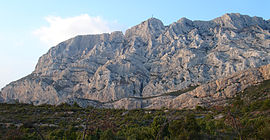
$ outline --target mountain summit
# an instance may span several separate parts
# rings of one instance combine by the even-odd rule
[[[127,30],[125,34],[125,37],[128,38],[135,36],[138,36],[142,38],[142,39],[146,39],[151,40],[152,38],[156,38],[160,36],[165,30],[165,26],[163,25],[162,21],[159,20],[155,18],[151,18],[147,20],[136,26],[132,27],[132,28]]]
[[[16,100],[20,102],[37,104],[59,104],[65,102],[71,103],[76,102],[82,106],[92,106],[110,108],[159,108],[163,107],[174,108],[192,107],[198,104],[205,103],[201,100],[207,96],[208,101],[221,98],[229,97],[251,85],[260,82],[269,78],[268,73],[270,61],[270,22],[258,17],[252,17],[235,13],[230,13],[209,21],[192,21],[186,18],[183,18],[165,27],[159,19],[151,18],[127,30],[125,34],[118,31],[107,34],[77,36],[65,41],[50,49],[47,53],[40,57],[35,69],[32,73],[25,77],[9,84],[0,91],[0,102],[12,102]],[[245,73],[253,73],[253,82],[247,80],[243,83],[243,76],[249,76]],[[234,79],[224,84],[221,79],[225,80],[229,78]],[[220,81],[216,86],[214,81]],[[230,90],[224,86],[231,86]],[[262,74],[266,72],[266,76]],[[188,91],[192,92],[187,94]]]

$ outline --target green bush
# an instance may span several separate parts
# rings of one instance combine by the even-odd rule
[[[267,126],[263,128],[259,131],[259,134],[260,138],[267,140],[269,140],[270,138],[270,126]]]
[[[121,139],[136,140],[145,140],[143,139],[149,140],[154,139],[154,136],[152,134],[152,129],[148,127],[127,127],[129,128],[124,128],[122,129],[117,133],[118,137],[123,138]]]
[[[208,134],[212,135],[216,135],[216,129],[215,122],[213,121],[207,121],[206,124],[206,130]]]
[[[49,137],[47,138],[51,140],[62,139],[64,135],[64,130],[62,129],[58,129],[54,131],[52,131],[50,132],[47,137]]]
[[[111,129],[107,129],[109,130],[105,130],[102,134],[101,133],[100,140],[115,140],[116,138],[114,134]]]
[[[260,101],[255,101],[251,103],[250,108],[251,111],[254,111],[258,109],[262,106],[262,102]]]
[[[167,122],[166,118],[161,116],[156,116],[153,120],[152,124],[151,125],[152,131],[152,135],[155,137],[163,137],[168,135],[168,128],[166,124]]]
[[[260,110],[265,111],[265,110],[269,110],[270,108],[270,99],[266,99],[268,100],[264,100],[260,108]]]
[[[175,139],[188,139],[186,140],[193,139],[200,139],[200,132],[201,128],[200,127],[195,119],[194,115],[188,115],[182,120],[175,120],[171,122],[168,129],[170,134],[170,138]]]

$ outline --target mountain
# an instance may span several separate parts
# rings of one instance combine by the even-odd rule
[[[1,90],[0,97],[0,102],[12,102],[17,101],[26,103],[41,104],[59,104],[65,102],[71,103],[75,101],[82,106],[86,106],[90,105],[98,107],[113,108],[159,108],[163,107],[176,108],[193,107],[199,104],[205,105],[209,102],[231,96],[250,85],[255,84],[269,78],[269,76],[263,76],[259,69],[269,70],[270,58],[270,21],[259,17],[252,17],[235,13],[230,13],[209,21],[192,21],[186,18],[183,18],[165,27],[159,19],[151,18],[127,30],[125,34],[119,31],[113,32],[109,34],[89,35],[77,36],[61,43],[56,46],[51,48],[47,53],[40,57],[35,69],[32,73],[25,77],[9,84]],[[246,83],[242,81],[255,79]]]

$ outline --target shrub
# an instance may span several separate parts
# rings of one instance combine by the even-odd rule
[[[270,138],[270,126],[267,126],[263,128],[259,131],[259,135],[262,139],[269,140]]]
[[[187,115],[184,120],[175,120],[171,122],[168,129],[170,134],[170,138],[175,139],[200,139],[200,132],[201,128],[200,127],[197,123],[195,119],[194,115]]]
[[[102,134],[101,133],[100,140],[115,140],[116,139],[114,134],[111,129],[109,129],[105,130]]]
[[[168,129],[166,125],[167,121],[165,117],[160,116],[156,116],[153,121],[151,125],[152,131],[152,135],[155,137],[160,136],[164,137],[164,136],[168,135]]]
[[[260,106],[260,110],[265,111],[265,110],[269,110],[270,108],[270,99],[266,99],[268,100],[264,100],[261,107]]]

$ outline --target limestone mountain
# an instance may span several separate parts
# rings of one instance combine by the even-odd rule
[[[127,30],[125,34],[119,31],[95,35],[87,35],[77,36],[65,41],[50,49],[47,53],[40,57],[35,69],[32,73],[25,77],[9,84],[0,91],[0,102],[10,102],[15,100],[26,103],[43,104],[58,104],[64,102],[71,102],[75,101],[84,106],[90,105],[102,107],[125,108],[158,108],[163,106],[177,108],[186,107],[191,107],[183,100],[192,102],[191,105],[202,103],[201,98],[211,95],[218,97],[217,93],[223,94],[218,90],[222,82],[217,85],[206,87],[211,89],[206,89],[205,85],[210,82],[221,78],[229,77],[234,74],[248,70],[252,70],[264,65],[270,64],[270,21],[259,17],[252,17],[235,13],[230,13],[209,21],[193,21],[183,18],[165,27],[159,19],[151,18]],[[185,93],[178,96],[163,96],[171,92],[184,90],[195,86],[199,86],[190,94]],[[233,86],[230,90],[238,91],[244,89]],[[256,82],[260,82],[263,79],[268,79],[263,77]]]

